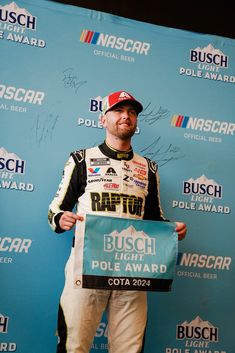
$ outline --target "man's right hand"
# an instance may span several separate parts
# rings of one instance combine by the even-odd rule
[[[74,213],[69,211],[65,211],[60,218],[59,223],[61,229],[66,230],[71,230],[74,225],[75,225],[77,220],[82,221],[85,219],[83,217],[78,215]]]

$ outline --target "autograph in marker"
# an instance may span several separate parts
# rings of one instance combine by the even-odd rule
[[[52,141],[54,131],[58,121],[59,117],[59,115],[51,112],[44,112],[42,115],[38,113],[37,117],[34,122],[32,129],[34,132],[34,136],[35,140],[39,146],[43,144],[48,141]]]
[[[147,123],[148,125],[152,125],[156,123],[160,120],[166,119],[169,118],[170,114],[170,112],[167,108],[163,108],[161,105],[158,109],[155,105],[154,107],[150,101],[140,114],[138,119],[139,121]]]
[[[63,78],[62,80],[65,88],[69,88],[73,89],[76,94],[77,94],[80,87],[87,83],[87,81],[83,80],[85,81],[80,80],[79,76],[75,71],[73,68],[68,68],[63,71]]]
[[[148,145],[146,147],[142,148],[141,152],[144,156],[156,161],[159,167],[163,166],[172,161],[178,160],[179,159],[184,158],[184,156],[181,151],[179,147],[175,146],[172,144],[164,144],[164,142],[162,142],[162,137],[160,136],[155,139]]]

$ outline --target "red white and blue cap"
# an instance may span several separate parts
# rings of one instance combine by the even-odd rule
[[[120,91],[112,93],[111,93],[107,96],[103,98],[102,103],[102,113],[103,115],[107,113],[110,109],[111,110],[119,104],[125,103],[129,103],[132,104],[138,115],[143,109],[143,108],[142,104],[135,99],[134,96],[129,93],[125,91]]]

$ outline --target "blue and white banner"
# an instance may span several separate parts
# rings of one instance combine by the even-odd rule
[[[175,230],[175,224],[168,222],[135,220],[131,219],[122,219],[114,217],[106,217],[91,215],[87,215],[83,225],[77,227],[75,239],[75,288],[117,289],[121,290],[170,291],[175,271],[178,249],[178,236]]]

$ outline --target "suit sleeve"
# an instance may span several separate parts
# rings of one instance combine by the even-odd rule
[[[84,160],[79,163],[75,157],[76,156],[72,153],[69,159],[66,163],[63,171],[63,175],[57,191],[54,198],[51,203],[49,207],[48,218],[49,224],[54,231],[58,233],[64,232],[64,230],[60,228],[59,224],[59,220],[62,215],[64,211],[72,211],[74,207],[78,201],[78,199],[82,192],[82,188],[84,177]]]
[[[149,168],[148,173],[148,194],[146,198],[145,207],[144,218],[142,219],[149,220],[167,221],[164,217],[160,202],[160,183],[159,176],[156,163],[148,159],[147,158]]]

